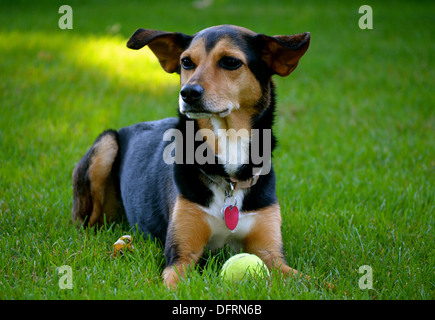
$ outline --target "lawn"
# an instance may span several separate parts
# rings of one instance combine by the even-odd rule
[[[435,299],[434,219],[435,215],[435,42],[435,2],[373,1],[373,30],[361,30],[358,26],[360,1],[240,1],[216,0],[208,7],[197,9],[191,1],[70,1],[73,12],[73,30],[61,30],[58,26],[60,1],[0,1],[0,299]],[[178,76],[166,74],[149,50],[134,51],[126,48],[127,38],[139,27],[192,34],[206,27],[225,23],[241,25],[268,35],[311,32],[311,46],[295,71],[289,78],[276,78],[278,107],[274,129],[280,144],[274,155],[278,196],[282,208],[284,251],[289,265],[311,276],[312,281],[290,279],[282,282],[275,273],[270,281],[225,285],[218,277],[221,266],[231,253],[226,250],[203,259],[203,263],[189,274],[176,291],[165,290],[160,277],[165,261],[162,247],[123,222],[106,226],[100,230],[74,228],[70,216],[72,201],[71,175],[74,166],[102,130],[177,115]],[[122,257],[113,258],[112,244],[123,234],[133,234],[135,250]],[[64,265],[71,266],[73,289],[61,289],[59,268]],[[371,274],[372,288],[365,288],[363,280]],[[322,282],[334,283],[334,290],[323,288]],[[369,270],[359,273],[362,266]]]

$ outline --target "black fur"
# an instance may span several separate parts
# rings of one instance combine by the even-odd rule
[[[168,118],[160,121],[141,123],[120,129],[119,134],[120,149],[119,154],[120,158],[119,177],[122,199],[127,218],[131,226],[137,225],[140,230],[154,238],[159,238],[164,244],[169,219],[170,205],[175,202],[177,192],[173,179],[173,165],[166,164],[163,160],[163,150],[170,143],[162,140],[165,131],[176,126],[179,120],[175,118]]]

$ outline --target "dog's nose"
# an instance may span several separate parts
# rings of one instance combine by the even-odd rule
[[[182,87],[180,94],[184,102],[188,104],[192,104],[196,102],[201,99],[204,93],[204,90],[202,86],[198,84],[187,84]]]

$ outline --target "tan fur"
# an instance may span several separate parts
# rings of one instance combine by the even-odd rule
[[[255,223],[250,232],[243,240],[244,247],[247,252],[257,255],[264,261],[269,269],[275,268],[286,274],[297,274],[296,270],[289,267],[286,263],[283,256],[282,250],[281,217],[279,203],[258,211]]]
[[[253,107],[260,98],[262,93],[260,85],[255,77],[249,69],[247,65],[247,60],[243,52],[236,47],[229,38],[222,38],[208,54],[203,39],[198,40],[187,50],[182,54],[181,59],[185,57],[190,57],[197,67],[193,70],[182,70],[181,75],[181,86],[188,84],[200,84],[204,89],[205,94],[203,99],[209,112],[219,113],[227,109],[229,104],[233,105],[235,110],[242,109],[251,116],[255,111]],[[230,56],[240,59],[244,64],[236,70],[226,70],[217,66],[220,59],[225,56]],[[244,128],[249,128],[245,123]],[[249,117],[244,117],[244,119],[249,119]]]
[[[118,146],[111,136],[104,136],[95,147],[95,153],[91,160],[91,163],[89,169],[89,176],[91,183],[91,194],[93,201],[93,209],[89,221],[89,225],[92,226],[97,222],[100,226],[104,221],[103,214],[107,215],[105,220],[110,221],[115,217],[118,212],[119,206],[115,193],[115,188],[111,172],[112,166],[118,151]]]
[[[206,213],[195,204],[180,196],[176,200],[169,228],[172,233],[172,240],[178,249],[177,251],[179,258],[174,266],[169,266],[164,270],[162,275],[166,286],[171,287],[175,287],[177,282],[183,277],[185,272],[192,266],[197,263],[200,257],[201,257],[210,237],[211,231],[210,227],[206,219]]]

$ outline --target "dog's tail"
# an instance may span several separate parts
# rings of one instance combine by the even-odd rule
[[[104,214],[107,222],[113,221],[123,210],[119,195],[119,183],[116,173],[116,169],[119,150],[119,142],[117,130],[107,130],[100,134],[88,151],[78,163],[74,169],[72,175],[73,195],[72,219],[79,228],[82,224],[92,226],[96,224],[100,226],[104,224]]]

